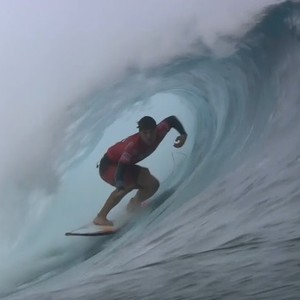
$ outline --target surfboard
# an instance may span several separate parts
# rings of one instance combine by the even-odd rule
[[[137,216],[146,212],[147,211],[151,211],[155,209],[161,205],[176,189],[170,189],[165,191],[154,199],[150,199],[145,201],[141,204],[141,210],[135,213],[131,213],[124,211],[117,217],[113,220],[114,226],[102,226],[93,224],[92,222],[80,227],[76,229],[65,233],[66,236],[101,236],[110,235],[114,234],[118,232],[127,225],[132,220]]]
[[[92,223],[90,223],[72,231],[68,232],[65,233],[66,236],[97,236],[106,235],[115,234],[120,228],[116,226],[104,226],[96,225]]]
[[[129,213],[129,212],[125,210],[120,214],[113,220],[113,226],[106,226],[96,225],[92,222],[85,225],[74,230],[65,233],[66,236],[98,236],[109,235],[117,233],[117,232],[131,221],[136,214],[137,213]]]

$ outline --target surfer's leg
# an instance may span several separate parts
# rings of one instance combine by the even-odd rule
[[[103,207],[94,220],[94,224],[101,225],[113,225],[112,221],[107,220],[107,216],[110,211],[120,202],[125,195],[132,191],[136,187],[136,183],[139,171],[138,167],[131,168],[133,169],[126,170],[125,175],[125,189],[119,191],[116,189],[112,192],[106,201]],[[99,170],[99,174],[102,179],[108,183],[113,186],[115,185],[115,176],[117,165],[107,162],[107,158],[105,157],[101,160]],[[135,175],[135,179],[134,180],[133,175]]]
[[[107,216],[111,209],[117,205],[125,195],[132,191],[133,187],[134,186],[128,186],[123,190],[115,190],[111,193],[103,207],[94,220],[94,224],[101,225],[113,225],[112,221],[107,220]]]
[[[130,201],[128,205],[128,209],[133,211],[136,207],[140,207],[140,204],[155,194],[159,187],[159,181],[151,174],[147,168],[141,168],[140,172],[139,173],[137,181],[138,185],[138,190],[136,194]]]

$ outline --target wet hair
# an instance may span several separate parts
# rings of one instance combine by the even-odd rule
[[[138,124],[137,128],[139,128],[139,131],[143,130],[147,130],[151,129],[151,130],[156,128],[156,122],[152,117],[148,116],[145,116],[142,118],[137,122]]]

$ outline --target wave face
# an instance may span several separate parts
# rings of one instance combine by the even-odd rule
[[[168,59],[147,62],[143,67],[133,64],[118,74],[118,80],[93,85],[78,101],[52,107],[49,116],[56,116],[55,123],[43,120],[43,133],[47,133],[47,142],[40,138],[35,164],[22,163],[20,172],[8,174],[0,184],[9,182],[1,192],[6,199],[3,203],[1,237],[3,244],[0,254],[2,258],[0,293],[6,299],[247,299],[298,299],[300,286],[299,254],[300,250],[300,191],[299,186],[300,164],[300,95],[300,5],[296,2],[267,2],[256,6],[246,27],[236,23],[230,30],[235,33],[217,36],[212,45],[203,34],[196,35],[191,49],[170,55]],[[153,203],[153,209],[119,234],[112,237],[79,239],[69,239],[62,236],[65,231],[82,225],[93,217],[112,189],[98,179],[95,163],[112,143],[134,132],[136,120],[149,112],[158,120],[175,113],[185,126],[190,136],[185,148],[176,151],[171,147],[177,133],[171,132],[159,151],[143,163],[162,181],[160,190]],[[112,212],[112,218],[118,218],[127,200]],[[16,219],[23,222],[22,228],[15,224]]]

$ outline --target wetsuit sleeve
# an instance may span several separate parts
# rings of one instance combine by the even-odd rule
[[[122,189],[124,186],[124,176],[127,165],[131,164],[132,159],[134,150],[134,144],[130,143],[124,150],[124,151],[121,156],[119,161],[118,164],[115,176],[115,185],[117,189]]]
[[[124,177],[126,166],[126,164],[122,162],[119,162],[118,165],[115,176],[115,185],[117,189],[122,189],[124,186]]]
[[[184,134],[186,135],[187,134],[183,126],[179,120],[178,120],[176,116],[170,116],[163,120],[168,123],[170,127],[176,129],[181,135]]]

